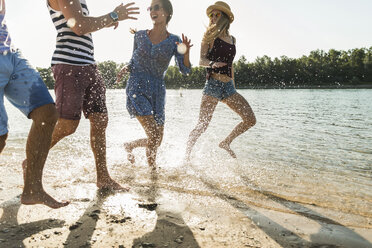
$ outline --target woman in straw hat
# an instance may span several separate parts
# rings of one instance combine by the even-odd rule
[[[229,32],[230,25],[234,20],[234,16],[228,4],[222,1],[218,1],[207,8],[206,13],[210,19],[209,26],[204,34],[201,46],[200,65],[207,68],[207,81],[203,90],[203,96],[201,102],[199,118],[197,125],[190,134],[186,150],[186,159],[189,160],[190,154],[194,145],[203,132],[205,132],[212,118],[215,109],[219,101],[224,103],[240,116],[242,120],[222,142],[220,142],[219,147],[225,150],[234,158],[237,158],[234,152],[230,147],[231,142],[237,137],[255,125],[256,121],[254,113],[245,98],[238,93],[235,88],[233,61],[236,53],[235,38]]]

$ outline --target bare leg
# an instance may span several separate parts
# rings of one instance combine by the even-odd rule
[[[189,137],[187,144],[186,153],[186,160],[189,160],[192,149],[194,146],[197,140],[201,135],[203,133],[206,131],[212,118],[215,109],[218,103],[218,99],[215,98],[207,95],[203,95],[200,108],[199,119],[197,124],[190,134]]]
[[[147,145],[147,140],[145,137],[144,139],[140,139],[130,142],[124,143],[124,148],[127,153],[127,158],[130,163],[134,164],[135,162],[135,158],[132,152],[132,150],[138,147],[146,147]]]
[[[153,168],[154,170],[156,167],[156,157],[158,148],[162,142],[164,130],[164,126],[162,125],[158,125],[155,120],[152,114],[148,116],[137,116],[137,118],[140,123],[144,129],[148,139],[144,139],[147,141],[146,148],[146,154],[149,166]],[[133,142],[133,144],[142,145],[143,139],[142,140],[138,140]]]
[[[6,144],[6,140],[8,136],[8,134],[7,134],[0,136],[0,155],[3,150]]]
[[[57,113],[53,104],[48,104],[33,110],[30,116],[32,118],[33,122],[28,138],[26,148],[26,154],[27,164],[24,175],[25,175],[24,180],[25,184],[21,198],[21,203],[26,205],[43,204],[52,208],[59,208],[68,205],[70,202],[59,202],[54,199],[44,191],[42,183],[42,174],[44,166],[49,150],[52,134],[57,118]]]
[[[252,127],[256,124],[256,119],[252,109],[248,103],[245,98],[238,93],[237,93],[222,101],[222,102],[226,104],[235,112],[242,118],[242,122],[239,123],[232,131],[219,145],[220,148],[225,149],[233,158],[237,158],[234,152],[230,147],[231,142],[237,137]]]
[[[129,188],[125,188],[121,186],[115,181],[110,177],[107,167],[106,158],[106,130],[108,122],[108,117],[106,113],[93,113],[89,115],[91,131],[90,129],[90,136],[91,146],[94,156],[96,165],[97,179],[97,187],[101,189],[110,190],[129,190]]]
[[[71,120],[60,118],[59,118],[55,127],[53,131],[51,142],[50,149],[53,147],[61,140],[65,137],[70,135],[74,133],[76,130],[79,124],[79,120]],[[22,165],[24,172],[24,181],[25,179],[25,174],[27,166],[27,159],[25,159],[22,164]]]
[[[79,124],[80,120],[71,120],[60,118],[59,118],[57,123],[53,132],[51,144],[51,148],[53,147],[61,140],[65,137],[70,135],[74,133],[76,130]]]

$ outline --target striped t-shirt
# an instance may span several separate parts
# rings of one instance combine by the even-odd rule
[[[86,65],[95,64],[94,55],[94,47],[91,33],[79,36],[73,32],[69,26],[74,25],[74,19],[66,20],[64,16],[61,11],[57,11],[51,8],[48,3],[48,7],[50,15],[57,31],[56,48],[53,55],[52,60],[52,65],[59,64]],[[83,15],[87,16],[89,13],[85,0],[80,0],[81,8],[82,6]]]
[[[4,19],[4,15],[2,14],[0,14],[0,53],[4,53],[5,52],[10,51],[11,47],[11,39]]]

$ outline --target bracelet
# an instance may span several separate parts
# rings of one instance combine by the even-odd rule
[[[216,63],[214,61],[210,61],[209,63],[209,67],[211,67],[212,68],[214,63]]]

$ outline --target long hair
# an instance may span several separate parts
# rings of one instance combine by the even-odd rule
[[[227,35],[229,35],[230,24],[230,20],[227,15],[223,12],[221,12],[221,16],[218,20],[216,24],[213,24],[211,18],[210,21],[209,26],[208,26],[206,31],[204,34],[202,41],[203,43],[207,43],[209,44],[215,40],[219,35],[224,33]]]
[[[170,1],[171,0],[160,0],[161,3],[164,10],[168,15],[166,22],[166,24],[168,24],[172,17],[173,13],[173,7]]]

